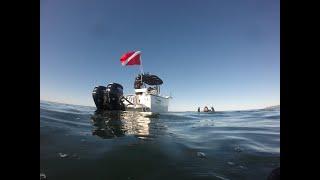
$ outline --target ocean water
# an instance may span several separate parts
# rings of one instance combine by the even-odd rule
[[[280,166],[280,108],[244,111],[234,111],[210,113],[186,112],[180,112],[161,114],[157,116],[150,116],[136,112],[112,112],[101,114],[94,113],[96,108],[62,104],[40,101],[40,174],[45,175],[48,180],[117,180],[182,179],[220,179],[224,180],[239,179],[251,179],[255,180],[266,179],[272,170]]]

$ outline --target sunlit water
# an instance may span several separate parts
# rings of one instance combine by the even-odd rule
[[[117,112],[100,114],[94,113],[94,108],[81,106],[67,105],[41,101],[40,106],[40,173],[44,173],[49,180],[79,180],[140,179],[224,179],[266,179],[271,171],[280,166],[280,108],[265,110],[237,111],[209,113],[185,112],[163,114],[156,116],[149,116],[136,112]]]

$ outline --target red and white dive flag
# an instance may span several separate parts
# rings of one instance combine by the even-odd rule
[[[121,59],[120,57],[120,62],[121,62],[123,66],[130,65],[140,65],[141,63],[140,57],[141,53],[140,51],[130,51],[132,52],[128,52],[122,55]]]

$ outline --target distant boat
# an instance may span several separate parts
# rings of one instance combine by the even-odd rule
[[[200,111],[200,113],[215,113],[215,111]]]
[[[210,113],[214,113],[215,111],[215,110],[212,106],[210,110],[206,105],[202,112],[200,109],[200,108],[199,106],[197,111],[200,112]]]

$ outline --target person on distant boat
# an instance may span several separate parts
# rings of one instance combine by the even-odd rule
[[[198,107],[198,112],[200,112],[200,107]]]
[[[208,112],[209,110],[207,106],[204,107],[204,112]]]
[[[214,112],[215,112],[214,108],[212,107],[211,106],[211,111]]]

